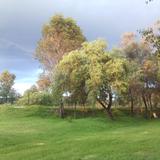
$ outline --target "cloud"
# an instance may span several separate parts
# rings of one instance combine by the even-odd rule
[[[22,95],[23,95],[24,91],[25,91],[30,88],[33,84],[34,83],[20,82],[19,83],[15,83],[15,85],[13,87],[16,91]]]

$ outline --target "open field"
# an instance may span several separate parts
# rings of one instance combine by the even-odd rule
[[[124,115],[119,116],[115,121],[107,120],[104,116],[84,118],[73,120],[67,118],[63,120],[54,116],[44,107],[35,107],[15,108],[8,106],[0,106],[0,160],[160,160],[160,120],[153,120],[149,121],[139,118],[135,118],[127,117]]]

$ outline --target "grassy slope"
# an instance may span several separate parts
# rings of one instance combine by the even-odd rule
[[[43,112],[43,109],[31,108],[30,107],[23,109],[17,109],[9,107],[0,107],[0,160],[159,160],[160,158],[160,121],[147,121],[140,119],[136,119],[123,117],[113,122],[104,118],[87,118],[74,120],[72,121],[59,119],[52,116],[47,116],[48,112]]]

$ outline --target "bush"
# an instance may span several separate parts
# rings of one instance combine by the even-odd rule
[[[16,104],[21,105],[54,105],[54,101],[53,97],[50,93],[44,92],[33,92],[35,93],[30,93],[26,94],[16,102],[18,103]]]

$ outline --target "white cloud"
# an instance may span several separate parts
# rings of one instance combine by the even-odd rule
[[[20,82],[19,83],[15,83],[14,88],[16,91],[22,95],[23,95],[24,91],[25,91],[30,88],[33,84],[31,83],[23,82],[25,83]]]

